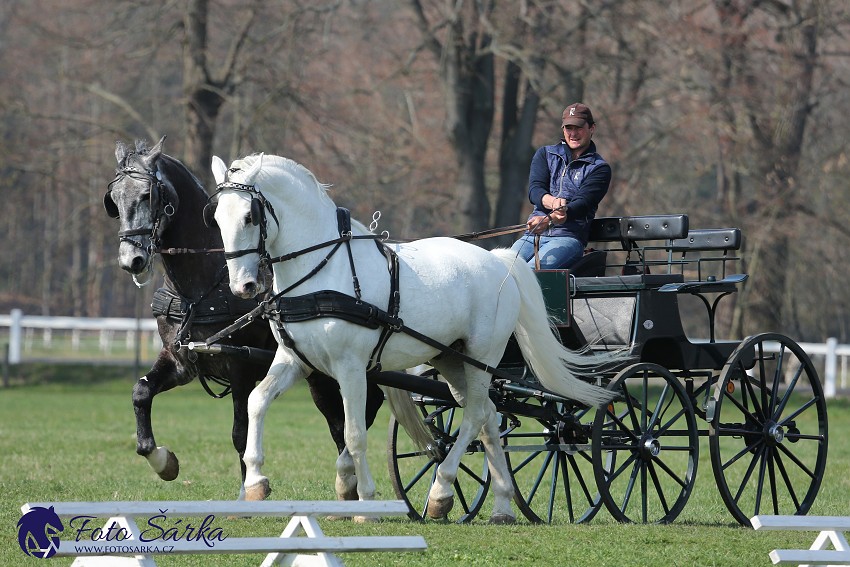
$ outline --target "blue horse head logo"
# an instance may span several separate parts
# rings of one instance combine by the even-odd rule
[[[63,531],[64,527],[59,517],[54,510],[53,506],[46,508],[35,506],[22,516],[18,523],[18,541],[21,548],[27,555],[38,558],[49,558],[56,554],[60,542],[59,533]]]

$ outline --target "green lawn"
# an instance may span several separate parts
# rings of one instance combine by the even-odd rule
[[[181,461],[181,474],[175,482],[162,482],[135,453],[134,422],[130,393],[132,385],[126,368],[61,366],[21,368],[29,385],[0,389],[0,479],[3,506],[0,510],[0,565],[36,565],[40,560],[27,558],[18,547],[15,533],[21,505],[27,501],[232,499],[238,495],[238,464],[230,442],[231,411],[230,400],[213,400],[195,383],[156,398],[154,408],[154,425],[158,443],[171,447]],[[430,549],[423,553],[345,554],[346,565],[613,565],[769,565],[768,552],[775,548],[808,547],[816,534],[757,532],[736,525],[716,493],[705,441],[694,493],[677,522],[667,526],[620,525],[603,511],[588,525],[531,525],[523,520],[512,526],[488,526],[484,514],[471,525],[430,523],[420,524],[397,518],[363,526],[344,521],[321,521],[328,535],[424,535]],[[264,471],[272,483],[274,499],[334,499],[333,485],[335,450],[320,414],[313,406],[306,388],[301,385],[277,400],[267,416]],[[811,514],[846,515],[850,509],[850,443],[845,432],[850,431],[850,402],[843,400],[830,403],[830,446],[826,478]],[[376,477],[379,499],[395,499],[386,468],[387,412],[384,408],[370,434],[371,467]],[[217,519],[224,532],[236,536],[276,536],[284,527],[285,519]],[[160,556],[156,562],[162,566],[215,565],[240,566],[259,565],[261,555],[222,555],[218,556]],[[71,559],[53,559],[50,565],[70,565]]]

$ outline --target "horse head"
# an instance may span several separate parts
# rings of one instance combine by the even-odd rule
[[[134,150],[120,142],[116,144],[115,154],[118,164],[115,177],[110,183],[103,201],[108,216],[120,219],[119,244],[119,266],[135,276],[150,269],[152,256],[158,247],[160,237],[180,205],[176,189],[163,173],[160,162],[164,137],[150,150],[143,142],[137,142]]]
[[[233,294],[242,298],[252,298],[266,291],[267,287],[261,271],[269,257],[265,248],[267,240],[275,238],[278,226],[274,210],[261,192],[256,189],[255,182],[263,162],[263,153],[243,159],[240,163],[248,164],[246,170],[236,166],[229,169],[218,156],[213,156],[212,167],[217,186],[216,191],[204,211],[204,218],[208,225],[216,224],[221,232],[230,278],[230,286]]]

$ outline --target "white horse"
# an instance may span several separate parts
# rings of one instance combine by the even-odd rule
[[[499,417],[488,395],[491,374],[462,361],[457,351],[492,367],[498,366],[510,336],[514,333],[524,357],[544,387],[590,406],[610,402],[614,393],[579,379],[573,373],[579,369],[617,361],[618,355],[577,354],[562,346],[551,330],[538,281],[531,269],[508,250],[489,251],[453,238],[430,238],[389,247],[398,255],[400,303],[398,315],[405,326],[456,350],[442,351],[402,332],[392,333],[379,357],[383,370],[402,370],[429,361],[444,377],[465,411],[455,445],[439,468],[429,495],[428,515],[433,518],[445,518],[453,503],[453,484],[464,449],[480,434],[488,458],[495,501],[490,522],[511,522],[516,518],[511,507],[512,481],[499,440]],[[328,246],[298,254],[292,254],[340,238],[336,206],[310,170],[287,158],[258,154],[233,162],[230,169],[216,156],[212,167],[218,186],[218,201],[214,217],[222,233],[233,294],[250,298],[265,290],[258,279],[259,247],[275,258],[286,254],[294,257],[274,264],[274,291],[292,298],[329,289],[353,296],[352,267],[348,254],[341,248],[317,271],[332,247]],[[268,479],[261,474],[263,421],[270,402],[310,372],[308,364],[337,380],[344,400],[346,444],[354,465],[359,499],[366,500],[374,498],[375,486],[367,464],[365,410],[366,370],[382,331],[341,319],[321,318],[284,324],[287,337],[281,337],[276,322],[270,322],[280,343],[267,377],[250,394],[248,443],[245,454],[247,499],[263,499],[270,493]],[[388,261],[372,239],[350,242],[354,270],[362,286],[362,301],[387,311],[391,288]],[[361,223],[352,222],[353,235],[371,234]]]

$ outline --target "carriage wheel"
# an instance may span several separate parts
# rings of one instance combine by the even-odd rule
[[[742,342],[726,362],[708,407],[707,418],[710,423],[709,438],[712,466],[719,491],[727,507],[738,522],[750,527],[750,517],[762,513],[778,515],[805,514],[813,504],[824,474],[827,451],[827,422],[826,403],[818,376],[808,356],[794,341],[780,334],[767,333],[749,337]]]
[[[453,446],[462,417],[463,408],[425,404],[420,406],[423,413],[423,419],[428,418],[432,422],[435,432],[435,440],[427,451],[420,450],[391,415],[389,426],[388,455],[389,474],[396,496],[406,502],[409,509],[408,516],[415,521],[424,521],[430,489],[435,479],[437,469]],[[478,439],[470,444],[462,458],[454,485],[455,495],[455,504],[450,514],[457,523],[469,522],[479,513],[489,488],[490,477],[483,445]]]
[[[590,445],[590,426],[595,410],[582,409],[570,412],[562,402],[545,401],[540,404],[541,412],[537,418],[526,417],[521,418],[503,413],[502,440],[514,487],[514,500],[524,516],[532,523],[578,523],[591,521],[602,504],[594,482]],[[535,399],[527,399],[524,403],[535,403]]]
[[[685,505],[693,487],[698,463],[699,435],[691,401],[678,379],[663,367],[649,363],[638,363],[624,369],[615,376],[607,388],[619,392],[621,396],[602,410],[597,411],[593,426],[592,453],[595,477],[602,500],[614,518],[621,522],[670,523],[677,517]]]

